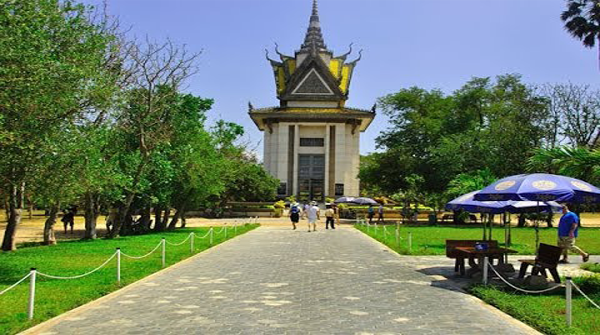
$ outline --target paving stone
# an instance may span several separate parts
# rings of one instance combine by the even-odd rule
[[[452,271],[453,263],[437,257],[406,257],[390,252],[380,244],[351,228],[318,231],[314,233],[288,230],[280,227],[261,227],[194,258],[182,265],[156,276],[77,314],[66,317],[53,325],[39,330],[56,334],[331,334],[462,334],[494,331],[495,335],[508,334],[531,334],[535,332],[505,315],[486,307],[478,300],[462,292],[455,282],[444,277],[448,268]],[[440,262],[450,265],[440,268]]]

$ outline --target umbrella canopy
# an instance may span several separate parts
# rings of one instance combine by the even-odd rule
[[[356,198],[352,197],[340,197],[333,202],[336,203],[352,203],[352,201]]]
[[[530,212],[539,210],[542,211],[546,211],[561,212],[561,206],[555,202],[539,203],[535,201],[480,201],[474,200],[480,191],[474,191],[459,197],[449,202],[445,206],[446,210],[464,210],[473,213],[481,213],[498,214],[507,212],[514,213]]]
[[[480,201],[507,201],[509,200],[520,201],[524,200],[545,202],[550,201],[565,201],[581,203],[588,202],[600,202],[600,189],[586,182],[574,178],[550,174],[525,174],[507,177],[497,181],[483,189],[474,196],[474,199]]]
[[[377,205],[378,203],[378,202],[370,198],[363,197],[359,197],[352,200],[351,203],[362,205]]]

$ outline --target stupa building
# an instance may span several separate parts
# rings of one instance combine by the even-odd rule
[[[360,58],[350,61],[346,61],[352,50],[339,56],[327,49],[321,30],[317,4],[314,0],[308,29],[303,43],[293,56],[284,55],[276,48],[279,60],[270,59],[267,51],[267,58],[272,67],[275,79],[277,97],[280,103],[277,107],[255,108],[249,103],[249,115],[260,130],[264,132],[264,167],[281,182],[278,192],[280,196],[297,195],[298,199],[323,201],[324,197],[355,196],[359,195],[359,183],[358,176],[360,155],[359,151],[360,133],[365,131],[375,117],[375,111],[346,107],[353,72]]]

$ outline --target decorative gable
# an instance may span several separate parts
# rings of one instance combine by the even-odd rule
[[[308,73],[300,82],[296,89],[291,93],[294,95],[328,95],[333,96],[334,92],[328,86],[324,79],[319,75],[317,71],[313,67]]]

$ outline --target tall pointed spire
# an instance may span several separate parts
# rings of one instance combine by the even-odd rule
[[[304,42],[301,47],[301,50],[310,51],[316,52],[314,49],[322,49],[326,50],[326,45],[325,45],[321,30],[319,17],[318,12],[318,5],[317,0],[313,0],[312,11],[310,18],[309,25],[306,33]]]

